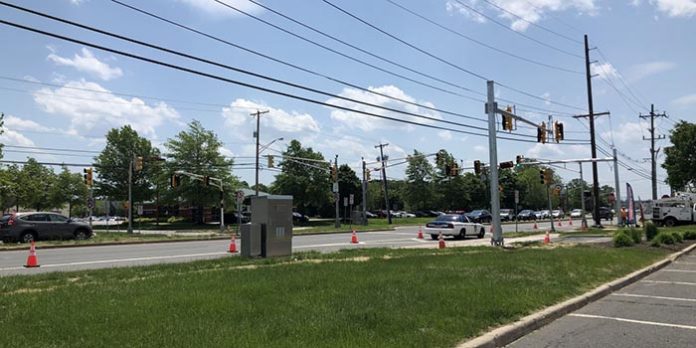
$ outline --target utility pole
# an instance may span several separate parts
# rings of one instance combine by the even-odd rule
[[[388,144],[383,144],[379,143],[381,144],[375,146],[375,148],[379,147],[380,151],[380,160],[382,168],[382,173],[383,181],[385,196],[385,202],[387,214],[388,224],[392,224],[392,219],[390,211],[388,191],[388,186],[386,172],[386,165],[384,156],[383,151],[383,147],[390,145]]]
[[[362,182],[362,199],[363,225],[367,225],[367,187],[368,183],[367,178],[367,169],[365,160],[362,158],[363,179]]]
[[[260,115],[270,112],[268,110],[262,111],[257,110],[255,113],[251,113],[250,115],[256,117],[256,131],[254,132],[254,136],[256,139],[256,151],[255,174],[255,195],[258,196],[259,194],[259,157],[260,153],[259,149],[260,141]]]
[[[613,148],[614,164],[615,187],[615,209],[616,213],[620,218],[621,202],[620,190],[619,175],[619,169],[618,162],[617,151],[616,147]]]
[[[590,127],[591,145],[591,154],[593,159],[597,157],[595,133],[595,129],[592,90],[590,63],[590,55],[589,57],[590,50],[588,40],[588,36],[584,35],[585,58],[587,91],[588,97],[588,113]],[[599,214],[599,186],[597,162],[592,162],[593,194],[593,216],[595,223],[595,227],[602,228],[601,221]]]
[[[335,155],[335,161],[334,163],[335,173],[334,187],[335,187],[334,191],[335,201],[335,228],[340,228],[339,213],[339,209],[340,193],[338,183],[338,165],[337,163],[338,159],[338,155]]]
[[[132,184],[133,168],[134,156],[132,155],[129,162],[128,173],[128,228],[127,233],[131,234],[133,233],[132,224]]]
[[[502,246],[504,242],[502,234],[502,228],[500,218],[500,209],[498,167],[496,129],[496,117],[498,110],[497,103],[495,102],[494,85],[494,81],[487,81],[487,96],[486,111],[488,115],[489,151],[489,166],[490,174],[489,181],[491,209],[493,232],[493,236],[491,239],[491,244],[497,246]]]
[[[651,169],[652,195],[652,199],[655,200],[657,199],[657,183],[656,164],[657,154],[660,149],[655,150],[655,140],[665,139],[664,135],[655,136],[655,128],[654,123],[655,117],[666,117],[666,113],[656,114],[654,110],[654,104],[651,104],[651,110],[649,115],[640,115],[639,117],[643,119],[650,118],[651,127],[650,128],[650,139],[643,137],[644,140],[651,140],[651,147],[650,151],[651,155]]]
[[[581,227],[583,230],[587,228],[588,227],[586,218],[585,201],[584,193],[585,191],[583,175],[583,164],[582,162],[578,162],[579,166],[579,170],[581,189],[581,207],[582,211],[581,220]]]

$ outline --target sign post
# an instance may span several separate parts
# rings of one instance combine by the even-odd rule
[[[237,231],[239,232],[241,231],[242,217],[242,204],[244,199],[244,195],[243,191],[239,190],[241,191],[236,191],[235,196],[236,194],[237,214],[237,219],[238,227]]]
[[[515,231],[517,234],[518,230],[518,220],[517,216],[518,212],[519,196],[519,191],[515,189],[514,194],[515,210],[515,214],[513,218],[515,219]]]

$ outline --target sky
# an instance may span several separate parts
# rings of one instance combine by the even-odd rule
[[[614,144],[619,152],[621,191],[629,181],[640,198],[650,197],[650,180],[638,173],[649,173],[649,122],[638,117],[649,113],[651,104],[669,117],[655,119],[656,134],[668,135],[655,146],[669,146],[668,134],[678,120],[695,121],[692,110],[696,105],[695,64],[696,0],[601,1],[597,0],[368,0],[357,1],[319,0],[292,1],[270,0],[184,0],[118,1],[207,35],[202,36],[107,0],[7,1],[13,4],[218,63],[210,65],[78,28],[3,6],[0,19],[220,77],[319,102],[313,103],[133,59],[126,56],[0,24],[0,45],[4,48],[0,68],[0,109],[5,115],[5,131],[0,140],[6,146],[4,160],[24,161],[29,156],[45,162],[89,164],[104,145],[107,130],[128,124],[163,150],[163,144],[196,119],[220,137],[224,155],[235,159],[234,174],[253,185],[255,110],[269,110],[261,116],[260,143],[272,143],[261,155],[278,155],[293,139],[359,171],[361,158],[373,163],[379,154],[376,144],[388,143],[385,152],[393,163],[416,150],[429,155],[444,148],[469,168],[475,159],[487,163],[489,156],[485,103],[488,79],[496,82],[494,94],[499,107],[513,106],[517,114],[537,124],[551,117],[564,124],[566,142],[537,144],[535,130],[523,124],[497,141],[499,162],[514,160],[516,155],[550,160],[591,158],[587,121],[571,117],[588,113],[583,34],[590,38],[594,111],[612,113],[596,119],[597,145],[608,152]],[[613,164],[602,163],[598,165],[600,185],[614,186]],[[579,177],[577,163],[555,169],[566,181]],[[665,171],[658,167],[658,195],[669,194]],[[404,178],[405,165],[389,167],[388,178]],[[262,169],[260,182],[270,185],[276,172]],[[591,165],[583,165],[584,179],[591,182]],[[384,119],[349,111],[356,110],[392,118]],[[315,91],[292,87],[277,80],[308,87]],[[659,151],[658,164],[665,159]]]

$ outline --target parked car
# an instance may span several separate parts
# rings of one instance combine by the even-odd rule
[[[536,216],[534,211],[530,210],[523,210],[517,215],[517,219],[521,221],[525,221],[536,220]]]
[[[225,222],[229,224],[236,224],[240,216],[237,211],[229,213],[225,213]],[[247,223],[251,221],[250,215],[245,215],[243,212],[241,215],[241,222],[243,223]]]
[[[88,224],[74,221],[65,216],[59,214],[48,212],[23,212],[3,216],[0,222],[0,238],[5,242],[19,241],[26,243],[36,240],[43,239],[56,239],[73,238],[79,240],[89,239],[94,233]]]
[[[479,223],[483,223],[486,222],[490,223],[492,221],[492,217],[490,213],[486,210],[475,210],[471,212],[466,214],[465,214],[471,221]]]
[[[606,207],[600,207],[599,210],[599,214],[600,220],[602,219],[609,220],[609,221],[613,220],[614,213],[613,212],[610,208]]]
[[[432,210],[430,211],[429,211],[433,217],[438,217],[436,216],[444,215],[445,213],[441,211],[436,211]]]
[[[515,217],[514,213],[512,209],[500,209],[500,213],[501,221],[511,221],[515,219]]]
[[[293,217],[293,222],[296,223],[307,223],[309,220],[309,218],[305,215],[301,213],[297,212],[294,212],[292,213]]]
[[[571,218],[580,218],[584,215],[584,211],[581,209],[573,209],[570,214]]]
[[[479,223],[472,222],[467,216],[459,214],[446,214],[439,216],[433,221],[426,224],[424,233],[430,234],[430,235],[433,240],[437,239],[440,233],[448,236],[452,236],[458,239],[463,239],[468,235],[474,235],[478,238],[483,238],[485,234],[485,227]]]
[[[563,218],[565,215],[563,211],[559,210],[553,210],[552,212],[552,216],[557,219]]]
[[[377,215],[371,212],[367,211],[368,212],[365,212],[367,218],[376,218],[377,216]]]

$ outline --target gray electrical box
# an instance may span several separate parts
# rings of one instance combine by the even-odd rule
[[[262,232],[261,225],[248,223],[241,225],[241,257],[257,257],[261,256],[261,236]]]
[[[292,196],[268,195],[270,196],[251,197],[251,226],[260,226],[260,257],[289,256],[292,254],[292,230],[293,226],[292,217]]]

